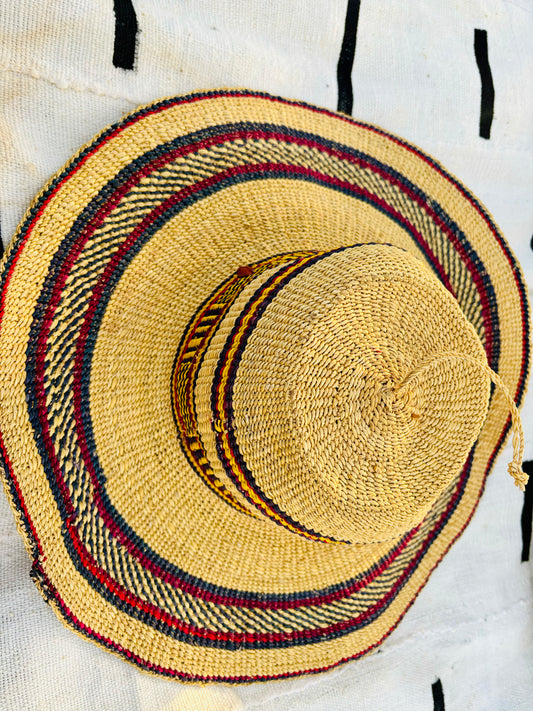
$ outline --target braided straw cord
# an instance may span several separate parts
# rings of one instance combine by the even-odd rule
[[[513,478],[517,487],[524,492],[529,478],[522,468],[524,448],[524,433],[519,411],[509,390],[499,375],[486,364],[479,361],[473,357],[465,354],[449,351],[432,357],[415,368],[404,380],[398,389],[398,393],[412,380],[436,360],[456,359],[465,360],[480,367],[501,391],[508,405],[511,415],[513,430],[512,444],[513,448],[513,459],[508,466],[508,472]]]

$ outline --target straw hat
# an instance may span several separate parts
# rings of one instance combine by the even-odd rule
[[[479,202],[435,161],[411,145],[379,129],[309,105],[247,91],[216,91],[165,100],[138,110],[85,146],[45,188],[25,216],[3,265],[0,332],[1,442],[6,490],[33,562],[32,573],[40,591],[66,625],[146,670],[185,680],[247,681],[316,672],[370,652],[388,636],[472,516],[493,463],[514,424],[514,455],[509,470],[521,488],[527,481],[520,467],[523,439],[518,411],[529,374],[528,303],[521,271],[503,237]]]

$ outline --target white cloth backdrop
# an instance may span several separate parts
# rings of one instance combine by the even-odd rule
[[[521,562],[522,540],[520,520],[524,498],[505,471],[511,456],[509,447],[501,454],[471,525],[445,558],[396,631],[374,655],[321,675],[237,687],[187,685],[147,675],[64,628],[30,582],[29,562],[5,497],[0,495],[0,709],[12,711],[151,711],[304,710],[315,711],[418,710],[530,711],[533,703],[533,579],[531,562]],[[76,150],[102,128],[143,103],[193,90],[223,87],[248,87],[336,109],[339,89],[336,72],[344,31],[348,0],[179,0],[133,0],[138,29],[134,69],[114,67],[115,18],[112,0],[3,0],[0,7],[0,224],[6,245],[33,196]],[[353,115],[407,138],[438,159],[482,200],[501,227],[533,286],[533,253],[530,244],[533,223],[533,4],[527,0],[410,0],[361,0],[353,72]],[[487,30],[489,60],[495,92],[490,140],[479,136],[480,76],[474,53],[474,29]],[[533,459],[533,396],[529,394],[522,414],[526,436],[526,459]],[[445,707],[433,699],[432,684],[441,679]]]

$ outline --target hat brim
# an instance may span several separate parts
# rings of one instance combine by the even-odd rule
[[[347,244],[386,242],[400,246],[426,261],[455,297],[484,344],[489,365],[499,373],[520,406],[529,374],[528,302],[520,267],[488,213],[460,183],[420,150],[376,127],[308,105],[253,92],[228,90],[168,99],[135,112],[88,144],[48,185],[31,206],[3,263],[0,331],[1,443],[6,489],[33,561],[33,574],[40,590],[68,626],[147,670],[185,680],[251,681],[319,671],[374,650],[397,625],[433,570],[473,516],[487,476],[508,434],[510,419],[504,398],[495,391],[481,433],[460,475],[448,486],[422,524],[396,541],[363,546],[330,544],[308,540],[234,509],[193,470],[176,435],[171,396],[172,367],[181,335],[205,298],[242,265],[296,250],[332,250]]]

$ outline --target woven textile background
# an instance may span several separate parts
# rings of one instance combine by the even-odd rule
[[[92,0],[55,0],[4,0],[0,7],[0,228],[6,246],[35,192],[96,132],[144,102],[199,89],[242,86],[343,110],[407,139],[438,159],[479,197],[495,218],[522,265],[532,294],[533,278],[533,43],[533,4],[527,0],[442,0],[438,2],[383,0],[291,0],[179,0]],[[152,711],[307,710],[514,711],[530,709],[533,690],[533,568],[528,556],[532,484],[524,497],[506,473],[510,444],[500,456],[471,525],[442,562],[401,624],[375,655],[326,673],[293,680],[242,686],[188,686],[147,675],[63,628],[29,579],[30,564],[5,497],[0,494],[0,709],[12,711]],[[533,393],[529,390],[522,413],[526,442],[526,461],[533,461]]]

